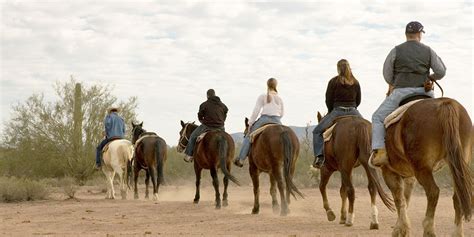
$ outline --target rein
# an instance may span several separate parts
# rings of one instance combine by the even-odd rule
[[[437,86],[438,86],[441,91],[442,95],[441,97],[444,97],[444,91],[442,87],[440,85],[435,79],[434,82]]]

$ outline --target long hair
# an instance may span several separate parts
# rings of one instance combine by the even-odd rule
[[[277,80],[273,78],[271,78],[267,80],[267,103],[270,103],[271,101],[270,91],[278,92],[277,89]]]
[[[352,85],[354,84],[356,80],[352,73],[349,63],[346,59],[342,59],[338,61],[337,66],[338,75],[338,79],[341,84],[348,85]]]

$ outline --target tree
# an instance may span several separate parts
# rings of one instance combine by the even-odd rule
[[[75,177],[79,181],[84,181],[92,174],[95,154],[95,148],[103,136],[103,122],[107,109],[114,105],[121,109],[120,113],[128,125],[136,116],[135,111],[137,107],[137,97],[131,97],[124,101],[119,101],[111,92],[112,86],[95,85],[88,87],[83,87],[72,78],[66,82],[56,82],[54,88],[58,99],[53,102],[45,102],[43,94],[34,94],[23,103],[12,106],[12,119],[5,126],[3,140],[3,147],[8,151],[8,155],[1,155],[2,159],[8,159],[1,162],[0,171],[5,175],[44,177],[55,177],[67,175]]]

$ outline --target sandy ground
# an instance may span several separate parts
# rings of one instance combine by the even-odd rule
[[[391,212],[379,202],[378,206],[379,210],[380,230],[369,230],[370,203],[367,189],[356,188],[355,221],[354,226],[348,227],[339,224],[340,199],[338,190],[328,190],[329,199],[338,219],[332,222],[327,221],[319,189],[302,189],[307,199],[294,201],[290,205],[291,213],[285,217],[273,214],[268,187],[264,185],[261,190],[261,201],[260,214],[254,215],[250,214],[253,204],[252,187],[238,187],[230,185],[229,206],[218,210],[214,209],[213,201],[214,193],[212,187],[208,186],[201,189],[201,202],[196,205],[191,202],[194,196],[194,186],[165,186],[160,189],[159,201],[145,200],[143,186],[140,191],[140,200],[134,200],[131,192],[127,193],[129,200],[104,200],[105,194],[100,192],[100,187],[82,187],[77,195],[78,200],[65,200],[59,192],[52,195],[52,200],[5,204],[0,204],[0,236],[22,236],[41,235],[68,236],[167,236],[185,235],[214,236],[218,235],[233,236],[389,236],[396,221],[396,214]],[[445,190],[441,194],[436,215],[436,229],[438,236],[447,236],[452,232],[454,212],[451,199],[451,191]],[[412,236],[422,236],[422,225],[426,204],[426,199],[423,193],[415,193],[409,209],[409,216],[412,222]],[[465,236],[474,236],[474,222],[465,223]]]

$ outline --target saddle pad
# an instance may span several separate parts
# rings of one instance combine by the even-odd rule
[[[406,103],[406,104],[399,107],[385,118],[384,122],[385,128],[387,128],[391,125],[394,124],[399,121],[408,108],[410,107],[417,102],[418,102],[423,99],[418,99],[420,100],[416,100]]]
[[[149,135],[145,135],[139,138],[135,143],[135,147],[144,139],[150,137],[159,137],[155,134],[151,134]]]
[[[252,132],[249,136],[251,144],[252,143],[253,143],[255,138],[268,127],[274,126],[278,126],[281,124],[276,124],[268,123],[270,124],[266,124]]]
[[[332,136],[332,134],[333,130],[337,123],[335,123],[323,132],[323,136],[324,142],[327,142],[331,140]]]
[[[205,136],[208,132],[209,131],[205,132],[198,136],[196,140],[196,144],[200,142]]]

